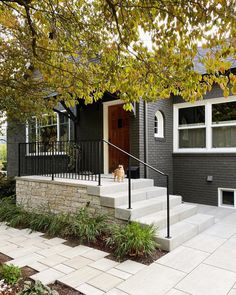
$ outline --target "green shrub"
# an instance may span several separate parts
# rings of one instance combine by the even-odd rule
[[[1,169],[4,171],[7,171],[7,162],[5,159],[3,162],[2,160],[2,165]]]
[[[3,176],[1,177],[0,178],[0,199],[7,197],[14,196],[16,191],[15,189],[16,185],[15,179],[13,177],[9,177]]]
[[[32,231],[38,231],[47,232],[54,217],[54,215],[50,212],[46,212],[44,213],[31,213],[29,226]]]
[[[54,214],[47,230],[47,234],[50,236],[57,236],[66,237],[70,235],[70,229],[73,218],[70,213],[60,213],[58,214]]]
[[[142,256],[148,256],[152,254],[158,246],[155,240],[156,230],[155,226],[143,226],[135,221],[124,226],[117,226],[119,225],[114,226],[111,235],[107,240],[107,245],[111,246],[114,250],[115,256],[120,259],[126,256],[131,256],[135,257]]]
[[[7,158],[7,145],[4,143],[3,145],[1,142],[0,147],[0,161],[5,162],[6,162]],[[3,169],[1,170],[7,170],[5,169],[1,168]]]
[[[15,199],[12,197],[10,198],[5,198],[0,201],[0,221],[10,222],[13,218],[22,214],[23,210],[21,206],[17,206],[15,203]]]
[[[56,291],[51,289],[47,286],[44,286],[40,281],[32,282],[29,281],[25,282],[25,285],[23,290],[16,295],[58,295],[60,294]]]
[[[22,275],[21,276],[21,271],[19,267],[12,265],[10,265],[4,264],[0,266],[0,278],[5,280],[4,281],[4,282],[10,285],[14,285],[18,282]]]
[[[70,227],[68,230],[67,234],[78,238],[82,241],[92,242],[96,241],[97,237],[104,233],[106,231],[107,225],[107,217],[104,215],[91,216],[86,208],[82,208],[72,217]]]
[[[30,221],[30,213],[24,210],[22,206],[18,205],[15,204],[15,200],[14,197],[10,197],[12,198],[6,198],[1,200],[0,203],[0,221],[2,221],[6,222],[8,226],[24,228],[29,227]]]
[[[8,226],[19,227],[29,227],[33,231],[41,231],[46,233],[50,236],[72,237],[80,239],[82,241],[90,242],[94,242],[99,236],[106,232],[107,228],[107,219],[105,215],[91,216],[86,208],[80,209],[75,215],[63,213],[55,214],[49,211],[42,213],[27,212],[20,205],[16,205],[13,198],[6,198],[0,201],[0,222],[6,222]]]

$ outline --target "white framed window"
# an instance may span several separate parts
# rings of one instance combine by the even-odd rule
[[[157,111],[154,116],[154,137],[159,138],[164,138],[164,117],[161,111]]]
[[[53,115],[49,115],[45,114],[38,120],[35,116],[27,123],[26,128],[26,143],[28,143],[28,154],[38,152],[42,153],[50,152],[52,148],[52,142],[65,142],[70,140],[71,136],[71,122],[68,117],[58,113],[54,113]],[[57,150],[63,150],[63,144],[57,143]]]
[[[236,189],[226,188],[218,188],[218,206],[220,207],[235,208],[236,210]]]
[[[201,153],[202,152],[236,152],[236,95],[228,98],[218,98],[199,101],[192,103],[182,103],[174,105],[174,124],[173,128],[174,136],[174,152],[180,153],[197,152]]]
[[[236,101],[231,101],[233,102],[225,102],[216,104],[216,103],[212,104],[212,147],[215,148],[229,148],[236,147]]]

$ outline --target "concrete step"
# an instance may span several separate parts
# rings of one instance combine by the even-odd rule
[[[101,186],[88,185],[87,188],[87,193],[91,195],[102,196],[106,195],[111,194],[111,195],[118,192],[127,192],[128,190],[128,179],[125,179],[124,182],[115,182],[111,179],[106,179],[106,181],[103,181]],[[132,179],[131,182],[131,186],[132,190],[140,189],[142,188],[153,187],[154,185],[154,180],[152,179]]]
[[[216,222],[214,216],[203,214],[195,214],[193,216],[183,220],[175,224],[170,227],[170,234],[171,238],[170,239],[166,238],[167,230],[166,228],[163,229],[159,231],[157,231],[156,241],[160,244],[160,248],[164,250],[171,251],[182,244],[195,236],[205,230]]]
[[[197,206],[188,204],[181,204],[171,209],[170,210],[170,223],[171,225],[190,217],[197,213]],[[167,210],[161,210],[163,211],[156,212],[136,219],[134,220],[142,224],[150,225],[153,224],[158,227],[158,231],[166,227],[167,225]]]
[[[135,202],[166,195],[166,188],[162,187],[156,187],[153,186],[149,187],[142,188],[136,189],[131,191],[131,197],[132,203]],[[126,192],[118,192],[106,195],[102,195],[100,198],[101,205],[106,207],[110,207],[114,208],[122,205],[126,205],[127,207],[128,201],[128,191],[124,191]]]
[[[127,205],[122,205],[115,208],[115,217],[119,219],[126,220],[133,220],[143,216],[148,215],[152,213],[166,209],[167,202],[166,201],[166,196],[159,196],[161,197],[154,198],[132,203],[132,209],[127,209]],[[182,197],[180,196],[174,195],[170,195],[170,208],[172,208],[182,203]]]

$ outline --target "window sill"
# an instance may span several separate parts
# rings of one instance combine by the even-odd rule
[[[192,148],[186,149],[188,148],[179,149],[175,149],[174,148],[173,153],[207,153],[205,154],[210,153],[236,153],[236,147],[234,148],[214,148],[210,149],[202,148]]]

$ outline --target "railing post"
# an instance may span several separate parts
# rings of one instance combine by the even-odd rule
[[[128,209],[132,209],[131,204],[131,159],[129,155],[128,162],[128,174],[129,172],[128,179]]]
[[[19,142],[18,147],[18,177],[22,176],[21,175],[21,168],[20,166],[21,162],[21,158],[20,160],[21,156],[20,151],[21,151],[20,144]]]
[[[54,178],[54,142],[52,142],[52,179],[51,179],[53,182]]]
[[[170,176],[166,175],[166,179],[167,193],[167,234],[166,238],[169,238],[167,239],[171,238],[170,233],[170,205],[169,190],[169,177]]]
[[[101,161],[102,157],[101,150],[101,142],[99,139],[98,146],[98,171],[99,169],[98,173],[99,171],[98,178],[98,186],[101,186]]]

